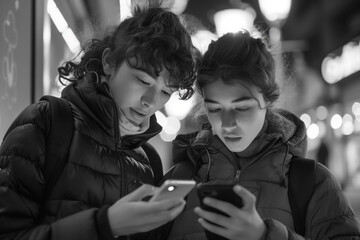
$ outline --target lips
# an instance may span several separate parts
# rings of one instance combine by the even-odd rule
[[[223,135],[224,138],[239,138],[239,136],[235,135]]]
[[[136,110],[132,108],[130,108],[131,110],[132,111],[141,116],[147,116],[147,113],[145,112],[141,112],[143,111]]]
[[[142,123],[144,120],[148,118],[148,113],[133,109],[134,108],[129,108],[128,120],[134,124],[138,125]]]
[[[224,136],[225,141],[228,142],[233,142],[231,143],[236,142],[237,142],[241,140],[242,138],[241,137],[229,136]]]

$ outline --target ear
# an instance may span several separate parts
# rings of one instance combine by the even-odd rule
[[[105,74],[106,75],[110,75],[112,74],[114,69],[113,65],[110,60],[110,48],[107,48],[103,51],[102,56],[102,62],[103,70]]]

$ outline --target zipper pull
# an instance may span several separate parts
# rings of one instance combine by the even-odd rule
[[[242,170],[237,170],[236,173],[234,180],[234,182],[238,182],[240,177],[241,171]]]

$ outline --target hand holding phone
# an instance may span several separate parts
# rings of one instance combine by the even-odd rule
[[[200,199],[200,207],[207,211],[211,211],[225,216],[229,216],[223,212],[209,206],[203,203],[203,199],[206,197],[210,197],[223,201],[228,202],[234,205],[239,208],[243,208],[243,201],[241,197],[235,193],[233,189],[234,185],[232,184],[199,184],[197,187],[197,192]]]
[[[203,199],[206,197],[211,197],[223,201],[228,202],[238,207],[238,208],[242,208],[244,204],[242,198],[234,192],[233,187],[235,186],[232,184],[199,184],[197,187],[197,191],[200,201],[200,205],[203,210],[209,211],[229,217],[229,215],[215,208],[209,206],[203,203]],[[205,229],[205,232],[208,240],[224,240],[228,239],[209,231]],[[221,226],[213,222],[206,220],[210,223],[221,227]]]
[[[206,184],[204,185],[198,185],[197,189],[201,200],[201,211],[198,206],[195,211],[200,217],[199,222],[204,227],[206,236],[208,240],[227,240],[226,236],[235,236],[240,239],[262,239],[266,232],[266,226],[262,218],[256,210],[256,197],[247,189],[238,185],[212,185]],[[206,196],[219,199],[230,203],[237,207],[226,207],[227,204],[220,202],[216,204],[213,202],[208,205],[204,204],[202,199]],[[227,218],[226,214],[220,212],[220,208],[225,210],[229,216],[229,221],[218,221],[218,219]],[[216,213],[209,214],[209,211],[213,210],[208,206],[214,206]],[[226,216],[214,216],[214,215],[224,214]]]
[[[157,201],[167,199],[179,198],[183,198],[195,187],[196,183],[194,180],[179,180],[169,179],[164,182],[156,192],[150,199],[149,201]]]

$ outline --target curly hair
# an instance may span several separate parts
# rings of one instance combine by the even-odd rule
[[[242,31],[235,33],[228,33],[219,38],[217,41],[213,41],[204,55],[201,63],[199,67],[198,75],[197,88],[200,94],[202,89],[204,86],[213,82],[220,78],[226,83],[233,84],[245,83],[246,84],[258,87],[259,92],[263,94],[265,101],[271,105],[279,98],[279,87],[275,80],[275,61],[265,40],[261,38],[253,38],[248,31]]]
[[[190,98],[194,92],[194,82],[197,76],[197,66],[199,61],[200,53],[192,44],[190,35],[175,14],[159,7],[151,7],[144,11],[135,7],[133,16],[124,20],[112,33],[101,40],[97,39],[91,40],[83,49],[83,55],[79,64],[72,61],[65,62],[64,65],[58,68],[59,78],[74,82],[84,77],[87,72],[94,72],[98,75],[105,75],[102,65],[102,53],[108,47],[111,52],[108,59],[118,68],[125,61],[132,67],[138,69],[145,67],[151,69],[158,77],[164,66],[168,70],[171,75],[172,82],[166,82],[173,87],[178,87],[180,98],[184,100]]]

